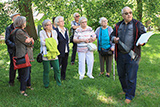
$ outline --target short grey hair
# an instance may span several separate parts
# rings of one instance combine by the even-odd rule
[[[87,18],[82,16],[81,18],[80,16],[79,23],[81,23],[81,21],[85,19],[87,22]]]
[[[14,21],[13,24],[14,27],[17,27],[22,28],[24,24],[25,22],[26,24],[26,17],[22,16],[17,16]]]
[[[103,17],[101,17],[99,21],[100,24],[103,22],[101,21],[106,19],[108,23],[108,21],[107,18]]]
[[[45,30],[45,27],[48,22],[52,22],[50,21],[52,20],[46,19],[42,22],[43,29]]]
[[[73,17],[76,17],[76,14],[80,14],[76,12],[77,13],[74,13]]]
[[[54,19],[56,20],[54,21],[57,26],[57,22],[58,23],[60,18],[62,18],[64,22],[64,17],[62,16],[58,16]]]
[[[126,6],[121,10],[121,14],[123,14],[123,10],[127,8],[131,9],[132,10],[130,7]]]

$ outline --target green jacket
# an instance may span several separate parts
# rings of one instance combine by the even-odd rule
[[[46,57],[50,60],[50,59],[54,59],[60,54],[57,48],[57,44],[55,39],[53,38],[47,38],[46,37],[45,42],[47,49],[47,54],[43,56]]]

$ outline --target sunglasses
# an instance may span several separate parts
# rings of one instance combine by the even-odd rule
[[[79,15],[75,17],[81,17]]]
[[[127,14],[132,14],[132,12],[133,11],[124,13],[122,14],[129,15]]]

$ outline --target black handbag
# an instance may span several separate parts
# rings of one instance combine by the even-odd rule
[[[36,58],[37,62],[41,63],[43,61],[42,57],[43,59],[43,51],[37,55],[37,60]]]
[[[114,52],[109,49],[111,48],[107,49],[101,48],[102,49],[98,52],[103,56],[111,56],[113,53]]]

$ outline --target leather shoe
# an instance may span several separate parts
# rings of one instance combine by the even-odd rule
[[[129,99],[125,99],[125,103],[127,104],[131,103],[131,100]]]

